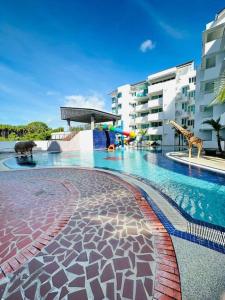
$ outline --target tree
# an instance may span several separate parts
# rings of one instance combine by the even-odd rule
[[[219,152],[222,152],[221,142],[220,131],[225,127],[221,124],[220,123],[220,117],[216,120],[212,119],[204,121],[203,124],[207,124],[211,125],[213,129],[216,133],[217,138],[218,148]]]
[[[210,104],[210,106],[212,105],[221,104],[225,103],[225,71],[220,77],[217,83],[216,82],[215,90],[219,92],[216,93],[216,95],[213,100]]]

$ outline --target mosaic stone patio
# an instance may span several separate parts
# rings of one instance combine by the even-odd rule
[[[1,219],[0,244],[0,299],[97,299],[135,299],[139,300],[152,299],[181,299],[181,293],[179,273],[175,254],[171,238],[138,189],[112,175],[98,171],[84,169],[58,168],[58,169],[0,172],[1,189],[0,194],[0,215]]]

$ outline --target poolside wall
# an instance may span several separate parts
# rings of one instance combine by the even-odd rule
[[[93,149],[105,149],[106,147],[106,135],[104,131],[97,130],[93,130]],[[110,142],[112,144],[116,143],[115,142],[115,133],[113,132],[109,132]]]
[[[54,152],[63,151],[72,151],[76,150],[85,151],[89,151],[93,150],[93,131],[91,130],[83,130],[85,131],[81,131],[77,134],[69,141],[58,140],[54,140],[34,141],[37,145],[36,149],[33,150],[50,151],[56,151]],[[10,142],[0,142],[0,152],[14,152],[14,147],[17,141],[14,141]]]

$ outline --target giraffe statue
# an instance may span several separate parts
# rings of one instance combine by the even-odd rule
[[[193,133],[185,129],[174,121],[172,120],[171,120],[167,123],[171,126],[175,128],[186,138],[188,142],[189,152],[189,158],[191,158],[192,151],[192,147],[193,145],[197,147],[198,149],[198,157],[199,159],[203,146],[203,141],[199,138],[195,136],[194,135]]]

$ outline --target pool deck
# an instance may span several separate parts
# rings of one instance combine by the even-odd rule
[[[1,188],[1,198],[0,265],[1,269],[0,294],[0,299],[86,299],[164,299],[181,299],[181,287],[178,266],[171,237],[168,233],[138,189],[116,176],[101,171],[73,168],[52,169],[0,172]]]
[[[206,169],[225,174],[225,159],[217,157],[205,156],[204,155],[199,158],[199,160],[196,156],[192,155],[194,156],[191,158],[188,157],[188,153],[186,152],[171,152],[167,154],[167,157],[178,161],[182,163],[188,164],[200,167]]]
[[[146,191],[179,230],[185,230],[186,222],[180,214],[169,205],[165,199],[151,188],[131,177],[114,172],[74,167],[0,172],[1,189],[0,196],[1,201],[0,212],[1,219],[0,242],[0,299],[80,299],[182,299],[186,300],[218,299],[225,290],[225,255],[202,246],[169,234],[137,186]]]

